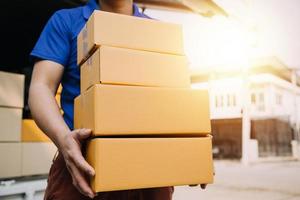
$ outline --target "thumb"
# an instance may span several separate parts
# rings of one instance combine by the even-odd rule
[[[75,137],[77,139],[80,141],[84,140],[90,137],[91,133],[92,133],[91,129],[78,129],[74,131]]]

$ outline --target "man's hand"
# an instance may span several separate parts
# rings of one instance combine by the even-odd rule
[[[60,150],[63,155],[67,167],[72,177],[73,183],[73,184],[83,195],[88,196],[93,199],[95,195],[89,185],[87,180],[87,176],[92,177],[96,174],[93,168],[87,163],[82,154],[81,147],[81,143],[90,136],[91,132],[91,130],[87,129],[77,129],[68,134],[66,134],[60,147]]]

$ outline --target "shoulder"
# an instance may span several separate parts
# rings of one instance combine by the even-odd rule
[[[77,19],[78,17],[82,17],[83,7],[85,6],[81,6],[79,7],[67,9],[63,9],[59,10],[54,13],[54,16],[59,17],[65,18],[66,20],[71,19]]]
[[[66,9],[62,9],[55,12],[50,19],[51,20],[52,20],[59,23],[64,23],[69,25],[76,20],[78,20],[81,16],[82,18],[82,7],[75,7],[77,8]]]
[[[75,7],[77,8],[66,9],[62,9],[55,12],[51,17],[48,22],[52,27],[52,28],[57,30],[61,32],[66,32],[70,33],[70,37],[72,37],[74,30],[74,28],[76,28],[78,23],[81,24],[83,20],[84,21],[82,13],[83,11],[82,12],[83,7]]]

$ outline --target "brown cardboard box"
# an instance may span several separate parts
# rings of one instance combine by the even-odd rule
[[[21,176],[21,144],[19,143],[0,143],[0,178],[5,178],[16,177]]]
[[[19,142],[21,139],[21,132],[22,114],[22,109],[20,108],[14,108],[4,107],[0,107],[0,142]]]
[[[23,108],[24,94],[24,75],[17,74],[4,72],[0,72],[0,106],[11,107],[19,108]]]
[[[75,130],[77,128],[84,128],[81,125],[82,121],[81,117],[82,117],[81,109],[82,110],[81,104],[82,106],[81,101],[81,97],[80,95],[76,97],[74,101],[74,126]]]
[[[55,154],[57,150],[56,146],[52,143],[46,142],[42,143],[22,143],[22,175],[24,176],[33,175],[48,174],[50,168]]]
[[[60,84],[57,90],[57,94],[61,94],[62,90],[62,85]]]
[[[22,121],[22,142],[51,142],[51,141],[39,128],[36,124],[34,120],[30,119],[25,119],[23,120]]]
[[[204,90],[168,88],[148,87],[108,85],[97,84],[81,95],[80,100],[75,101],[75,113],[80,113],[80,122],[76,121],[76,128],[87,128],[91,129],[94,136],[115,135],[163,135],[168,134],[174,135],[183,134],[206,135],[211,132],[209,112],[209,101],[208,92]],[[81,101],[81,105],[77,104]]]
[[[87,23],[78,36],[78,57],[77,55],[78,65],[81,65],[93,51],[101,45],[113,46],[123,48],[142,50],[165,53],[184,55],[183,44],[183,36],[182,29],[180,25],[163,22],[160,21],[142,18],[101,11],[94,11]]]
[[[193,138],[99,138],[91,140],[87,147],[87,160],[95,170],[96,174],[91,183],[92,189],[96,192],[133,189],[184,185],[211,183],[213,182],[213,169],[212,150],[211,137],[195,137]]]
[[[188,70],[188,64],[187,59],[183,56],[164,54],[152,52],[135,50],[105,46],[101,46],[89,59],[89,60],[82,65],[81,70],[81,94],[91,86],[97,83],[128,85],[150,86],[169,87],[183,87],[187,88],[190,87],[190,76]]]
[[[56,94],[55,98],[57,103],[59,107],[60,109],[61,107],[61,95],[60,94]]]

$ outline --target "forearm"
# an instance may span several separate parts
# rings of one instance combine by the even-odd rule
[[[41,129],[55,144],[60,150],[64,138],[70,131],[63,118],[60,112],[60,110],[55,99],[55,95],[46,84],[40,83],[35,83],[30,86],[29,97],[29,104],[32,115],[35,121]]]
[[[83,194],[92,198],[95,196],[88,184],[85,175],[94,176],[95,173],[93,168],[87,163],[82,154],[81,147],[81,143],[90,136],[92,130],[84,129],[79,129],[71,131],[68,127],[60,113],[59,107],[55,99],[55,94],[62,77],[65,68],[60,64],[49,60],[43,60],[35,63],[34,69],[32,74],[31,83],[29,91],[29,106],[33,117],[38,125],[42,130],[55,144],[64,158],[67,167],[72,177],[74,186]]]

